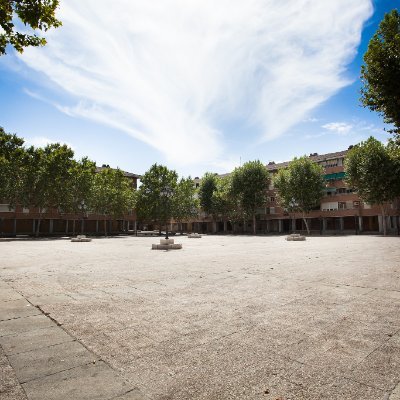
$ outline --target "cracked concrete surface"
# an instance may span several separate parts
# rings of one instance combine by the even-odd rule
[[[201,240],[193,241],[184,237],[175,239],[184,245],[180,252],[152,252],[150,248],[154,238],[123,238],[95,239],[90,243],[74,243],[64,240],[0,241],[2,260],[0,264],[0,366],[5,377],[0,387],[9,399],[59,399],[229,399],[313,399],[398,400],[400,375],[400,265],[399,238],[364,236],[334,237],[311,237],[305,242],[288,242],[282,237],[203,236]]]

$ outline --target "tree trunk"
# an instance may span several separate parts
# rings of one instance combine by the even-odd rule
[[[256,235],[256,216],[257,215],[253,214],[253,234]]]
[[[107,221],[108,220],[104,219],[104,231],[106,237],[107,235]]]
[[[75,228],[76,222],[74,218],[73,223],[73,232],[72,233],[74,237],[75,235]]]
[[[385,208],[384,205],[381,205],[382,219],[383,233],[385,237],[387,234],[387,228]]]
[[[304,212],[302,218],[305,224],[308,236],[309,234],[310,236],[310,232],[307,220],[305,217]]]
[[[37,227],[36,231],[35,236],[38,237],[40,232],[40,227],[42,218],[42,214],[40,213],[39,212],[39,217],[37,225]]]
[[[182,236],[183,232],[183,223],[182,222],[178,223],[180,224],[180,233]]]

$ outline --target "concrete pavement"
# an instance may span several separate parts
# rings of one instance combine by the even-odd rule
[[[177,238],[184,245],[180,252],[154,252],[150,251],[151,238],[94,239],[91,243],[77,244],[66,241],[46,241],[0,242],[2,257],[0,268],[0,366],[2,373],[0,392],[7,399],[123,399],[244,399],[293,400],[310,399],[399,400],[400,364],[400,264],[399,237],[311,237],[305,242],[286,242],[283,237],[232,237],[204,236],[199,241]]]

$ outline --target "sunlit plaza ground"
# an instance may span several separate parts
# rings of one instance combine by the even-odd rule
[[[151,251],[151,243],[158,243],[158,238],[125,237],[93,240],[89,243],[72,243],[67,240],[36,240],[0,241],[0,300],[1,388],[7,399],[116,399],[143,399],[355,399],[360,400],[399,399],[400,363],[400,238],[371,236],[311,237],[304,242],[287,242],[284,236],[204,236],[199,240],[176,236],[175,242],[183,244],[183,250]]]

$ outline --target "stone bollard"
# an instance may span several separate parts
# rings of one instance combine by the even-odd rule
[[[92,240],[91,238],[87,238],[86,235],[77,235],[77,237],[76,238],[72,238],[71,241],[72,242],[91,242]]]
[[[288,235],[286,238],[287,241],[305,241],[306,239],[307,238],[303,235],[298,234],[294,233],[295,234]]]
[[[152,244],[152,250],[167,250],[182,249],[182,244],[174,244],[174,239],[160,239],[160,244]]]

